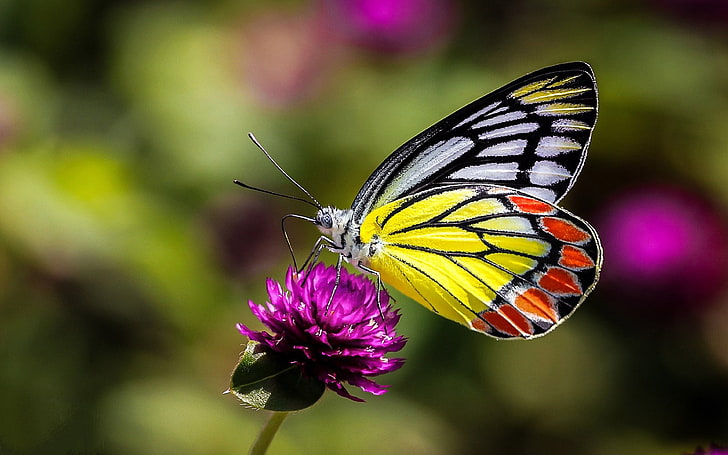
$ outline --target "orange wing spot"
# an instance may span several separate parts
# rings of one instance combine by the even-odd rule
[[[553,298],[543,291],[536,288],[530,288],[517,296],[514,303],[522,311],[528,313],[545,320],[549,320],[555,323],[559,320],[558,314],[556,313],[553,302]]]
[[[495,311],[486,311],[482,313],[481,312],[480,317],[491,326],[498,331],[511,336],[520,336],[521,334],[517,328],[502,315]]]
[[[574,270],[581,270],[595,267],[594,262],[586,253],[583,249],[570,245],[564,245],[561,250],[561,256],[559,260],[559,265]]]
[[[578,279],[575,274],[567,270],[555,267],[551,267],[539,280],[538,284],[545,290],[554,294],[565,295],[579,295],[583,293],[580,285]]]
[[[548,204],[538,200],[528,197],[516,195],[511,195],[507,197],[519,210],[526,213],[539,214],[549,214],[554,212],[553,207]]]
[[[519,330],[520,334],[525,334],[532,335],[534,331],[533,327],[529,320],[521,313],[517,309],[510,305],[505,305],[498,308],[498,312],[504,316],[507,320]]]
[[[476,318],[471,321],[471,327],[476,330],[484,333],[488,333],[492,332],[492,331],[491,327],[486,324],[483,320],[479,318]]]
[[[544,217],[541,222],[545,230],[558,239],[564,242],[575,243],[580,243],[590,239],[590,234],[569,221],[564,219],[552,217]]]

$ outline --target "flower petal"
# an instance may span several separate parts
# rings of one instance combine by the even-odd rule
[[[284,287],[270,278],[266,284],[269,300],[265,306],[248,303],[253,313],[271,332],[255,331],[242,324],[238,324],[238,330],[250,339],[260,343],[260,347],[286,356],[291,364],[299,365],[306,374],[321,381],[338,394],[355,401],[364,401],[348,393],[343,384],[347,382],[377,396],[386,392],[386,388],[367,378],[396,370],[403,365],[405,359],[385,357],[388,353],[402,350],[407,338],[396,335],[395,328],[401,316],[398,311],[391,308],[389,296],[385,290],[379,290],[366,276],[350,274],[346,269],[338,269],[319,263],[300,275],[292,267],[287,270]]]

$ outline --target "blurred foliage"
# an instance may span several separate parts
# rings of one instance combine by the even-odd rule
[[[659,183],[687,189],[710,205],[723,222],[728,201],[728,16],[720,0],[563,1],[437,1],[438,23],[427,39],[413,32],[429,25],[415,22],[373,42],[360,30],[349,29],[336,0],[263,2],[235,1],[0,0],[0,365],[0,454],[92,453],[97,454],[235,454],[245,452],[266,416],[222,395],[245,340],[235,330],[236,321],[254,325],[245,300],[264,301],[264,276],[281,278],[289,260],[278,222],[283,213],[312,213],[300,204],[241,190],[230,182],[234,177],[277,192],[298,194],[245,137],[252,130],[286,170],[324,203],[347,206],[368,174],[390,150],[456,108],[528,71],[563,61],[584,59],[594,66],[600,88],[600,117],[585,168],[566,205],[589,220],[599,220],[609,202]],[[535,342],[499,343],[440,319],[399,295],[404,315],[399,331],[409,337],[405,368],[380,380],[393,384],[389,393],[359,405],[330,395],[311,409],[288,418],[270,453],[469,453],[680,454],[711,442],[728,445],[728,297],[723,288],[706,302],[670,301],[669,279],[659,301],[647,305],[619,292],[620,283],[604,282],[567,325]],[[312,226],[289,224],[296,252],[303,257],[317,235]],[[663,318],[661,302],[685,310]],[[610,251],[605,252],[605,275],[610,268]]]

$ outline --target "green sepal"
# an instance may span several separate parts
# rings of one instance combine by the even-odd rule
[[[259,351],[257,342],[249,341],[231,377],[230,391],[239,399],[246,404],[255,408],[276,411],[291,411],[300,410],[310,406],[320,399],[325,389],[325,384],[317,379],[303,376],[300,367],[291,364],[279,354]]]

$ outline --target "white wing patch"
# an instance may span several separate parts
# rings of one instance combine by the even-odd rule
[[[541,187],[524,187],[520,190],[532,196],[548,201],[552,201],[556,199],[556,193],[552,189]]]
[[[535,131],[539,128],[539,124],[534,122],[526,122],[512,125],[487,131],[479,135],[479,139],[483,140],[487,140],[521,134],[527,134]]]
[[[590,130],[593,127],[582,121],[565,118],[555,120],[552,124],[552,128],[554,132],[561,133],[565,133],[569,132]]]
[[[479,165],[463,167],[449,176],[455,179],[464,179],[474,181],[511,181],[516,179],[519,171],[519,165],[515,162],[508,162],[504,163],[488,163]]]
[[[572,103],[547,103],[536,107],[535,112],[540,115],[549,116],[576,115],[594,110],[594,107],[582,104]]]
[[[414,157],[414,158],[388,186],[386,191],[380,196],[380,200],[387,200],[394,199],[392,196],[395,191],[400,194],[408,190],[412,189],[425,180],[434,172],[471,150],[474,145],[473,141],[465,137],[457,136],[444,141],[441,141],[429,147]]]
[[[547,136],[540,139],[535,151],[535,155],[542,157],[553,157],[565,153],[576,151],[580,151],[582,147],[579,143],[572,139],[564,137],[552,136]]]
[[[459,123],[455,126],[456,128],[462,126],[471,122],[481,117],[485,116],[493,111],[502,103],[496,102],[489,105],[473,114],[469,116],[464,120]]]
[[[514,156],[523,154],[528,142],[525,138],[499,143],[485,148],[478,153],[477,157],[485,158],[495,156]]]
[[[486,119],[472,125],[471,128],[476,129],[495,125],[522,119],[526,117],[526,113],[522,111],[513,111],[508,113],[493,116],[486,118]]]
[[[548,186],[571,177],[571,175],[566,168],[552,161],[537,161],[529,172],[529,179],[534,185]]]

